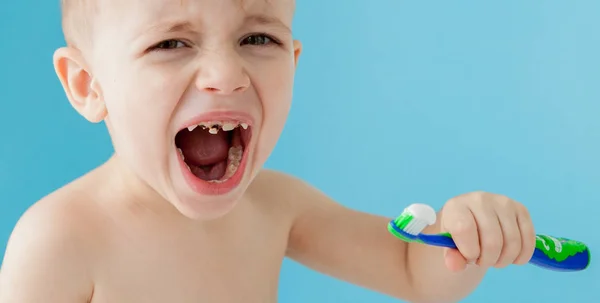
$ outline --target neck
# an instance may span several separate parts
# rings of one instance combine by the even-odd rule
[[[183,217],[179,211],[168,201],[160,194],[139,177],[115,154],[100,168],[107,172],[105,175],[110,189],[107,195],[120,198],[111,200],[119,200],[125,204],[127,208],[145,209],[162,217],[174,219],[182,219]]]
[[[105,192],[106,196],[105,200],[114,202],[116,207],[126,210],[139,216],[144,215],[149,215],[156,220],[182,224],[213,231],[218,230],[229,225],[228,223],[236,217],[235,213],[239,212],[240,204],[230,213],[220,218],[213,220],[204,221],[193,220],[182,215],[171,203],[139,177],[115,154],[103,165],[98,169],[102,172],[99,177],[105,182],[107,190]]]

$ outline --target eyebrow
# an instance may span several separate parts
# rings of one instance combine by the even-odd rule
[[[182,20],[156,24],[148,28],[144,29],[144,32],[161,32],[165,33],[188,32],[194,32],[194,26],[191,22]],[[279,19],[271,16],[260,14],[254,15],[248,15],[244,20],[243,24],[248,25],[258,25],[275,26],[284,29],[286,32],[291,33],[291,29],[287,26]]]
[[[152,26],[144,30],[146,32],[163,32],[170,33],[188,31],[193,31],[193,25],[191,22],[187,21],[174,21],[176,22],[160,23]]]
[[[279,27],[284,29],[288,32],[291,33],[291,29],[286,25],[279,19],[271,16],[258,14],[259,15],[250,15],[245,18],[245,24],[258,25],[270,25]]]

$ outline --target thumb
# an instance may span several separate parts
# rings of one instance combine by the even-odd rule
[[[453,272],[458,272],[462,271],[466,268],[467,264],[467,261],[458,250],[454,249],[444,248],[444,254],[445,264],[448,269]]]

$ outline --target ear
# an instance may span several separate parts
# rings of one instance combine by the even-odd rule
[[[295,66],[297,66],[300,55],[302,51],[302,43],[298,40],[294,40],[293,43],[294,50],[294,54]]]
[[[97,123],[103,121],[107,114],[106,107],[102,99],[100,87],[91,74],[85,63],[84,59],[80,51],[74,48],[68,47],[63,47],[54,52],[53,61],[56,73],[64,89],[68,99],[71,104],[84,118],[93,123]]]

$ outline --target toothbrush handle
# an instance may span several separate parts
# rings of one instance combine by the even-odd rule
[[[557,238],[545,235],[536,235],[536,247],[533,255],[529,263],[547,269],[557,271],[580,271],[586,269],[589,265],[591,258],[589,248],[581,242],[576,241],[563,238]],[[458,248],[449,233],[432,235],[424,234],[419,234],[416,238],[425,244],[454,249]]]

